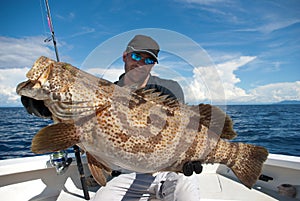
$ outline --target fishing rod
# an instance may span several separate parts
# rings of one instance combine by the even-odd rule
[[[55,36],[54,30],[51,18],[50,8],[49,5],[48,0],[45,0],[46,7],[47,11],[47,19],[49,28],[51,32],[52,39],[55,51],[56,57],[57,62],[59,62],[58,50],[57,48]],[[44,40],[47,41],[47,40],[48,39]]]
[[[75,155],[77,166],[80,176],[80,180],[82,185],[82,189],[84,194],[84,197],[86,200],[90,200],[89,194],[86,181],[82,163],[80,155],[80,150],[78,146],[74,144],[73,148]],[[47,11],[47,19],[49,28],[51,32],[51,35],[54,47],[56,56],[57,63],[58,62],[60,61],[59,58],[56,40],[53,26],[51,16],[50,9],[49,5],[48,0],[45,0],[46,7]],[[49,38],[48,38],[43,41],[45,42],[49,42],[52,40]],[[58,154],[58,156],[62,156],[64,154]],[[57,155],[57,153],[55,153],[52,155]],[[69,165],[68,163],[67,165]]]

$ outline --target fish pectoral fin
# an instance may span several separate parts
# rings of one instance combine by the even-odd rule
[[[96,181],[96,182],[102,186],[105,186],[106,184],[107,176],[111,174],[112,170],[104,165],[100,162],[95,159],[92,155],[87,152],[86,155],[87,155],[88,165],[91,172],[91,173]]]
[[[42,129],[36,134],[32,140],[31,148],[32,152],[39,154],[47,153],[49,152],[53,152],[65,149],[71,146],[80,142],[80,134],[78,130],[74,124],[61,123],[57,123],[46,127]]]

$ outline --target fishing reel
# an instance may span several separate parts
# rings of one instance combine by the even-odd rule
[[[72,162],[72,158],[68,158],[67,155],[68,155],[67,151],[63,150],[64,151],[53,152],[55,153],[50,154],[50,164],[57,169],[56,170],[56,171],[58,175],[61,175],[65,173],[69,166]]]

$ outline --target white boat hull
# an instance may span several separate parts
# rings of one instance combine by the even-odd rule
[[[77,169],[76,162],[72,163],[66,173],[62,175],[57,175],[55,169],[49,164],[49,156],[38,156],[34,157],[10,159],[0,161],[0,194],[1,200],[19,201],[26,200],[41,200],[50,201],[54,200],[63,201],[68,201],[85,200],[81,188],[80,177]],[[278,186],[287,183],[295,186],[298,192],[300,188],[300,157],[287,156],[271,154],[263,167],[263,174],[273,178],[273,180],[266,182],[262,181],[258,181],[254,188],[250,190],[238,182],[232,172],[225,166],[217,164],[211,165],[205,165],[202,173],[196,176],[199,183],[202,200],[239,200],[260,201],[283,200],[287,201],[292,200],[299,200],[300,193],[294,198],[283,196],[278,193]],[[89,188],[90,197],[93,197],[99,187]],[[85,159],[83,157],[84,169],[87,177],[90,175]]]

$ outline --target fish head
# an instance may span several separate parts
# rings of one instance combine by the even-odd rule
[[[94,113],[102,108],[106,108],[110,101],[110,98],[114,92],[115,85],[109,81],[99,78],[81,70],[65,62],[58,62],[42,56],[34,64],[26,75],[28,80],[19,84],[17,87],[16,91],[18,95],[41,101],[43,101],[44,105],[48,108],[54,117],[67,120],[79,118]]]
[[[45,81],[48,77],[50,72],[51,64],[53,65],[55,62],[55,61],[43,56],[40,57],[40,58],[36,60],[36,61],[26,75],[27,78],[32,81]]]
[[[34,64],[32,68],[30,70],[25,76],[29,79],[26,81],[22,82],[17,86],[16,90],[17,94],[21,96],[25,96],[38,100],[44,100],[48,98],[47,91],[42,87],[46,82],[48,78],[52,68],[55,61],[50,59],[43,56],[41,56]]]
[[[69,102],[76,101],[72,97],[72,95],[77,94],[82,94],[89,90],[89,89],[81,87],[84,85],[84,79],[80,79],[85,76],[81,75],[80,70],[67,63],[61,62],[57,62],[53,60],[43,56],[36,61],[32,67],[25,76],[29,79],[28,80],[19,84],[16,90],[17,94],[22,96],[26,96],[38,100],[43,100],[58,101]],[[79,95],[78,98],[83,97]]]

